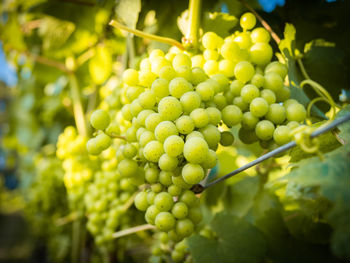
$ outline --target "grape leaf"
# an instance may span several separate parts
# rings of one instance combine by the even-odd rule
[[[218,242],[199,235],[194,235],[187,239],[187,241],[191,254],[195,263],[203,263],[222,262],[217,260],[222,256],[218,254]]]
[[[237,25],[238,21],[238,19],[234,16],[226,13],[216,12],[210,13],[212,12],[206,12],[204,16],[202,29],[203,28],[204,32],[212,31],[216,32],[219,36],[224,37],[228,36],[233,28]]]
[[[129,27],[132,28],[136,28],[136,26],[141,8],[141,1],[139,0],[119,0],[115,10],[115,13],[118,19],[119,19]]]
[[[339,131],[340,129],[340,133],[338,136],[343,140],[348,143],[350,142],[350,123],[349,121],[343,124],[338,126]],[[350,114],[350,105],[345,106],[342,110],[338,112],[337,117],[338,118],[344,116],[348,114]]]

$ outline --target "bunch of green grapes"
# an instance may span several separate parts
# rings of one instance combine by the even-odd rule
[[[87,147],[89,153],[97,155],[110,147],[113,137],[122,138],[126,141],[118,149],[116,154],[118,174],[140,185],[145,184],[144,190],[138,193],[135,198],[135,208],[145,212],[145,220],[167,234],[170,240],[179,242],[192,234],[202,217],[197,196],[190,190],[192,186],[201,182],[207,174],[217,163],[216,151],[219,145],[226,146],[232,145],[234,137],[229,129],[234,126],[240,126],[239,138],[245,143],[250,143],[260,140],[263,147],[273,142],[284,144],[290,140],[290,131],[304,121],[306,114],[305,108],[295,100],[290,99],[290,89],[283,84],[288,71],[285,65],[277,61],[271,62],[273,56],[269,33],[263,28],[254,28],[256,21],[252,13],[246,13],[241,18],[240,22],[243,32],[237,32],[224,39],[212,32],[205,33],[202,38],[203,54],[192,54],[173,47],[166,54],[158,49],[152,51],[149,56],[141,61],[139,70],[127,69],[123,74],[123,82],[119,95],[121,111],[97,110],[91,116],[91,124],[97,131],[97,136],[89,140]]]
[[[99,168],[100,163],[98,157],[89,155],[86,149],[87,138],[81,135],[79,135],[74,127],[68,126],[58,138],[56,156],[62,161],[62,165],[65,173],[64,176],[64,183],[66,187],[69,199],[69,201],[72,211],[80,211],[84,208],[83,203],[83,198],[89,183],[93,178],[94,174]]]

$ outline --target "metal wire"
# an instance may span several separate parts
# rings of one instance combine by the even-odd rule
[[[197,184],[192,187],[192,191],[197,194],[202,192],[206,189],[237,174],[270,158],[294,147],[297,145],[295,141],[292,141],[275,149],[259,157],[253,161],[215,180],[205,185]],[[329,124],[314,131],[310,136],[313,138],[325,133],[350,120],[350,113],[348,115],[338,118],[333,121]]]

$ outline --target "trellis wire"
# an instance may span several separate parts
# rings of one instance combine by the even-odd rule
[[[290,149],[297,145],[295,141],[292,141],[275,149],[259,157],[253,161],[247,164],[242,166],[235,170],[209,183],[205,185],[197,184],[192,187],[192,191],[197,194],[214,185],[231,177],[252,167],[272,157]],[[325,133],[350,120],[350,114],[341,117],[336,119],[329,124],[316,130],[311,134],[311,139]]]

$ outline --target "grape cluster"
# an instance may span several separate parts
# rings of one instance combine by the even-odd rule
[[[69,125],[58,138],[56,156],[62,161],[62,165],[65,173],[64,176],[64,183],[66,187],[70,203],[71,209],[74,210],[82,211],[84,207],[83,204],[83,198],[88,185],[93,178],[94,174],[99,168],[100,163],[98,158],[88,154],[86,148],[87,138],[81,135],[78,135],[76,129]]]
[[[243,30],[223,39],[213,32],[206,32],[202,38],[203,54],[194,54],[172,47],[166,54],[157,48],[140,62],[139,70],[131,69],[124,70],[122,87],[115,99],[121,110],[98,109],[91,116],[91,125],[98,130],[95,137],[88,141],[87,148],[90,154],[98,155],[112,144],[114,135],[125,140],[116,151],[117,171],[122,178],[127,178],[137,185],[145,185],[142,191],[137,194],[134,201],[137,209],[145,212],[145,220],[167,234],[170,240],[178,242],[191,235],[202,217],[198,197],[189,189],[204,179],[209,169],[213,168],[217,163],[216,151],[219,145],[226,146],[232,145],[234,139],[230,127],[240,126],[239,137],[243,143],[252,143],[259,140],[263,147],[269,147],[270,143],[284,144],[290,140],[289,132],[305,120],[306,114],[304,106],[290,98],[290,89],[283,84],[288,71],[285,65],[277,61],[271,62],[273,51],[269,44],[270,36],[266,30],[260,27],[253,29],[256,23],[254,15],[247,13],[241,17],[240,24]]]

